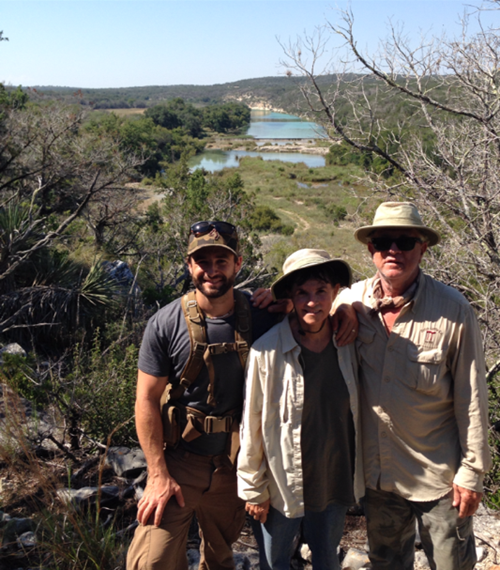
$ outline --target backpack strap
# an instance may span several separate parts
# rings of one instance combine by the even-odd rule
[[[212,406],[216,404],[214,394],[215,371],[212,356],[232,352],[237,352],[243,369],[245,368],[251,342],[252,328],[251,310],[249,302],[244,293],[234,289],[235,310],[235,343],[223,343],[207,344],[205,317],[196,300],[196,291],[191,291],[182,297],[181,303],[190,339],[191,348],[188,360],[181,374],[179,385],[171,390],[169,400],[174,400],[180,398],[184,392],[197,378],[205,363],[209,376],[209,382],[207,403]]]
[[[237,345],[237,350],[243,370],[245,369],[250,347],[252,343],[252,321],[251,308],[248,299],[244,293],[235,289],[234,291],[235,307],[235,341]]]
[[[207,348],[206,327],[205,317],[198,305],[195,291],[191,291],[182,297],[182,306],[189,334],[191,347],[189,357],[180,377],[180,384],[184,389],[188,389],[198,376],[204,364],[204,354]]]

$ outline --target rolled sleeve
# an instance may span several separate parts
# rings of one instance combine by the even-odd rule
[[[462,455],[459,468],[454,478],[454,483],[464,488],[479,492],[483,491],[483,484],[484,474],[491,468],[491,458],[487,439],[488,425],[488,397],[485,376],[485,367],[484,354],[479,327],[472,308],[468,307],[464,319],[457,331],[456,351],[450,365],[454,383],[454,406],[460,441]]]

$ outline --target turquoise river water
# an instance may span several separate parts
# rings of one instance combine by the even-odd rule
[[[311,122],[303,120],[296,116],[280,113],[258,110],[252,110],[251,122],[246,134],[266,143],[285,144],[293,140],[325,138],[326,134],[323,128]],[[303,162],[310,168],[325,166],[325,158],[319,155],[288,152],[229,151],[207,150],[189,160],[189,166],[194,170],[200,168],[213,172],[220,170],[226,167],[239,167],[239,159],[245,156],[260,156],[265,160],[277,160],[296,163]]]

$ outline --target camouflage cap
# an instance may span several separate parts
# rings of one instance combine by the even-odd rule
[[[232,251],[236,256],[240,256],[239,249],[239,242],[236,227],[227,222],[211,221],[207,221],[194,223],[191,227],[188,242],[188,246],[187,255],[190,255],[199,250],[205,247],[221,247]]]

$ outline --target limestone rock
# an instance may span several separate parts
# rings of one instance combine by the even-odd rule
[[[99,494],[97,487],[83,487],[79,489],[61,489],[57,491],[57,494],[60,499],[67,504],[72,503],[77,506],[84,502],[95,502]],[[102,486],[100,490],[100,495],[101,505],[103,505],[111,500],[115,500],[119,499],[119,488],[115,486]]]
[[[29,531],[20,535],[17,539],[17,543],[19,548],[24,550],[28,548],[32,548],[36,546],[37,542],[35,532]]]
[[[430,570],[430,568],[427,557],[423,551],[416,551],[415,554],[415,562],[414,564],[415,570]]]
[[[126,447],[110,447],[106,460],[106,463],[111,466],[117,475],[128,478],[136,478],[140,476],[143,471],[147,468],[147,465],[143,451],[140,448],[130,449]]]
[[[10,546],[17,543],[17,539],[22,535],[27,532],[31,532],[35,530],[35,525],[34,521],[28,518],[20,518],[14,517],[9,520],[5,526],[3,531],[2,548]]]
[[[300,555],[302,559],[310,563],[312,563],[312,553],[310,547],[305,543],[300,546]]]
[[[26,352],[19,344],[15,343],[9,343],[11,344],[7,344],[4,348],[0,348],[0,364],[2,364],[2,354],[7,353],[7,354],[18,355],[24,357],[28,356]]]
[[[102,266],[105,270],[120,287],[121,293],[126,296],[131,294],[137,297],[140,293],[140,289],[135,282],[135,277],[126,262],[117,260],[112,262],[108,261],[102,262]]]
[[[342,569],[356,570],[360,570],[365,565],[369,564],[368,554],[364,551],[354,548],[350,548],[347,553],[342,563]]]

